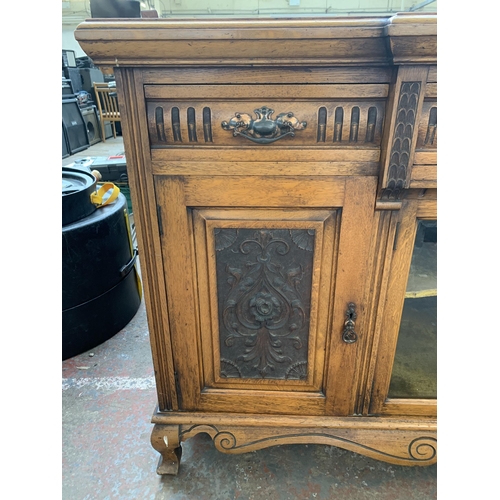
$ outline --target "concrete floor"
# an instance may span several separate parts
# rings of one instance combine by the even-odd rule
[[[62,362],[62,499],[67,500],[147,499],[198,500],[260,500],[332,499],[345,500],[381,499],[386,500],[427,500],[437,498],[437,466],[423,467],[407,467],[391,465],[334,447],[322,445],[296,445],[278,446],[242,455],[228,455],[218,452],[207,435],[200,434],[184,443],[180,469],[178,476],[158,476],[155,471],[159,455],[150,445],[149,438],[153,425],[149,422],[156,403],[155,387],[144,301],[135,316],[127,326],[106,342],[89,351]],[[107,140],[62,161],[67,166],[78,158],[118,154],[123,151],[123,143],[121,137]]]

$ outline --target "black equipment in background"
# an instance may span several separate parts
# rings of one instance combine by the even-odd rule
[[[79,68],[82,86],[82,89],[89,93],[92,97],[93,103],[97,102],[95,92],[93,85],[95,83],[105,83],[105,77],[103,73],[99,69],[95,68]]]
[[[113,137],[114,137],[111,122],[100,122],[100,127],[104,126],[105,136],[106,139]]]
[[[72,83],[70,79],[62,78],[62,98],[65,99],[71,99],[75,97],[75,93],[73,89]]]
[[[85,68],[96,68],[91,58],[87,56],[83,56],[76,58],[76,66],[82,69]]]
[[[62,159],[66,158],[71,155],[70,154],[67,138],[64,126],[64,124],[62,124]]]
[[[141,18],[141,12],[140,1],[136,0],[90,0],[91,18]]]
[[[101,138],[99,122],[97,114],[96,106],[89,106],[81,109],[82,115],[85,123],[90,146],[102,141]]]
[[[67,50],[63,49],[62,52],[62,68],[74,68],[77,66],[75,54],[75,51],[71,50]]]
[[[80,68],[73,67],[67,67],[63,69],[65,78],[70,80],[73,88],[74,93],[77,93],[83,90],[83,86],[82,77],[80,72]]]
[[[104,83],[104,76],[102,72],[98,69],[94,68],[79,68],[80,74],[81,75],[82,89],[89,93],[93,95],[94,102],[95,102],[95,98],[93,86],[93,83]]]
[[[69,149],[71,154],[81,151],[89,147],[89,140],[87,132],[87,128],[76,98],[72,99],[62,99],[62,123],[67,136]]]

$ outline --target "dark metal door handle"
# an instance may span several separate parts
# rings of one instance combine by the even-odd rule
[[[344,329],[342,333],[342,340],[347,343],[353,343],[357,341],[358,337],[354,330],[355,326],[355,322],[357,315],[355,311],[356,307],[355,303],[351,302],[348,306],[346,313],[346,319]]]

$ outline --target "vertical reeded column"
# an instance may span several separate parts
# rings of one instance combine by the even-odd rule
[[[333,142],[341,142],[342,140],[342,130],[343,124],[344,112],[342,107],[337,107],[335,111],[334,128],[334,133]]]
[[[177,107],[173,107],[171,111],[171,116],[173,133],[175,142],[182,142],[181,132],[180,127],[180,121],[179,108]]]

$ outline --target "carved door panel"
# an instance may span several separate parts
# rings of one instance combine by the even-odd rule
[[[356,336],[363,323],[364,272],[372,221],[376,178],[311,178],[158,176],[155,183],[161,223],[170,330],[172,338],[179,407],[186,410],[247,413],[304,414],[351,414],[355,396],[356,364],[360,354]],[[350,324],[346,317],[350,302],[353,309]]]

